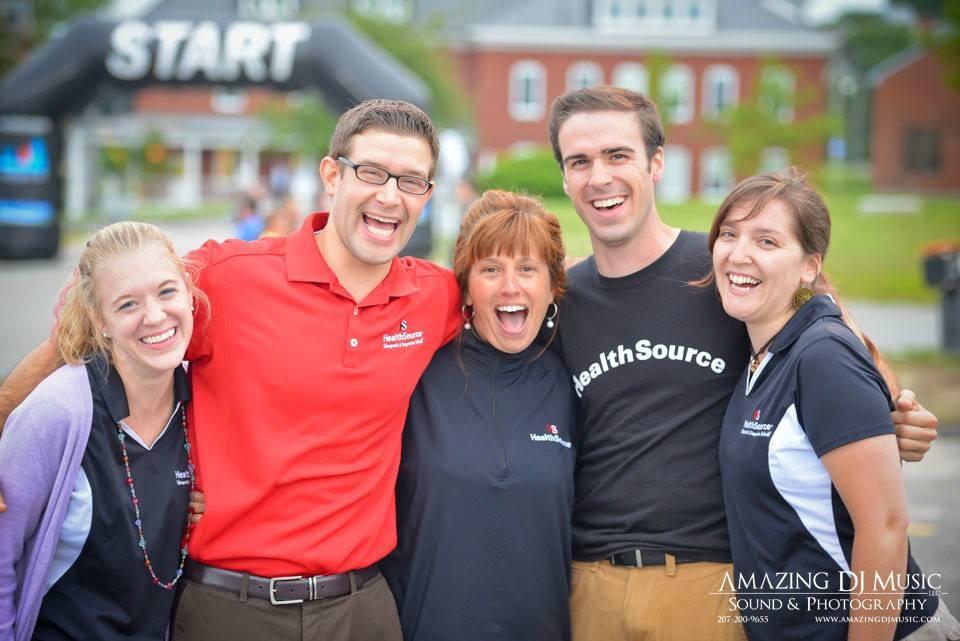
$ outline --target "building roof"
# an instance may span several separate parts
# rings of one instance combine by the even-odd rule
[[[827,56],[836,49],[837,43],[834,34],[809,28],[803,24],[800,9],[790,0],[705,0],[703,6],[709,17],[692,28],[683,26],[667,28],[659,24],[632,23],[622,26],[598,23],[594,14],[597,0],[528,0],[488,3],[488,11],[474,15],[472,22],[451,26],[452,40],[466,47],[495,48],[602,50],[655,50],[672,52],[759,53]],[[455,0],[425,0],[435,7],[442,4],[455,5]]]
[[[867,75],[867,82],[871,88],[876,89],[892,76],[912,65],[922,59],[928,53],[921,45],[915,45],[897,53],[881,62],[870,70]]]

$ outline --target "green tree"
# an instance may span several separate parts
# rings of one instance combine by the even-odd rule
[[[0,2],[0,77],[15,66],[34,48],[46,40],[57,26],[85,13],[92,13],[106,4],[108,0],[26,0],[21,3],[8,1]]]
[[[353,13],[348,14],[352,24],[408,68],[428,85],[432,97],[431,116],[439,127],[465,125],[471,117],[469,102],[463,89],[458,83],[453,61],[444,46],[439,24],[423,27],[419,27],[409,24],[400,24]]]
[[[306,157],[319,158],[325,155],[336,123],[337,118],[324,103],[322,96],[316,93],[308,93],[297,99],[279,100],[271,102],[258,113],[259,117],[266,123],[272,134],[272,145],[280,149],[291,150]]]
[[[859,73],[864,74],[878,64],[918,42],[917,33],[907,25],[889,22],[885,16],[873,13],[851,12],[842,15],[833,26],[840,35],[844,55]]]
[[[719,136],[730,153],[735,174],[739,177],[751,175],[763,170],[763,151],[769,147],[779,147],[788,151],[791,161],[809,165],[829,134],[837,128],[837,120],[827,115],[819,115],[799,120],[794,117],[799,108],[813,99],[813,93],[796,93],[791,82],[786,82],[790,69],[773,60],[764,63],[753,91],[737,105],[729,109],[722,117],[707,125]]]

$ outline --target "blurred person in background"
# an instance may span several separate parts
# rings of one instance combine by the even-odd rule
[[[265,228],[265,223],[259,212],[260,203],[255,192],[251,190],[242,194],[239,201],[239,207],[234,218],[234,235],[241,240],[249,241],[258,239]]]
[[[0,443],[0,489],[10,509],[0,516],[0,639],[166,639],[177,583],[182,574],[189,535],[188,504],[194,478],[186,426],[186,405],[191,397],[182,361],[193,330],[193,308],[203,297],[169,239],[152,224],[120,221],[94,234],[82,250],[74,280],[63,295],[55,337],[59,358],[67,363],[38,386],[10,416]]]

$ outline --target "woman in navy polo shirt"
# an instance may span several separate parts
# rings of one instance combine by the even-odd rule
[[[186,432],[186,408],[190,390],[181,363],[193,329],[192,303],[199,295],[169,239],[153,225],[123,221],[95,233],[82,250],[74,281],[64,292],[55,338],[60,357],[68,363],[42,382],[9,417],[0,444],[0,488],[9,510],[0,516],[0,640],[55,639],[166,639],[173,602],[173,587],[181,575],[186,551],[188,501],[194,478]]]
[[[404,637],[407,641],[563,641],[570,638],[569,593],[573,491],[575,406],[573,387],[559,356],[546,346],[556,331],[555,320],[565,283],[564,254],[559,223],[536,199],[508,192],[487,191],[467,212],[454,250],[453,269],[463,292],[464,332],[435,355],[412,396],[403,435],[403,449],[397,483],[398,547],[380,566],[397,600]]]
[[[740,593],[730,604],[752,640],[890,640],[922,635],[922,639],[946,639],[955,621],[935,594],[940,580],[923,575],[909,555],[907,507],[894,428],[891,419],[891,394],[866,346],[828,293],[832,290],[821,270],[830,235],[829,211],[802,173],[793,169],[758,175],[741,182],[721,205],[710,232],[715,282],[726,312],[746,324],[752,348],[751,358],[726,411],[720,443],[720,461],[735,573],[727,587]],[[924,623],[935,614],[940,622]]]

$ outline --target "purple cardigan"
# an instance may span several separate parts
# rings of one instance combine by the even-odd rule
[[[56,550],[78,471],[89,439],[92,419],[92,396],[86,368],[81,365],[68,365],[59,369],[41,383],[9,417],[0,440],[0,491],[8,507],[8,512],[0,514],[0,641],[27,641],[31,638],[45,590],[46,579],[51,561]]]

